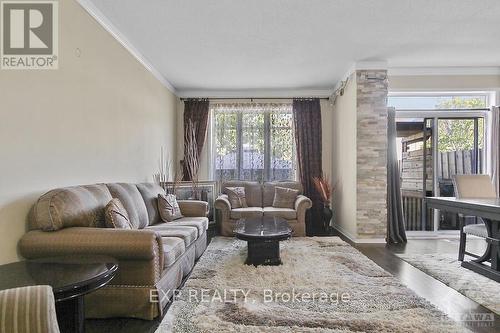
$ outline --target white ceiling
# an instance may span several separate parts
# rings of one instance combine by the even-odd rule
[[[157,0],[80,0],[81,4],[95,5],[94,10],[137,50],[181,95],[198,94],[213,95],[230,92],[259,91],[308,91],[332,89],[355,61],[385,61],[393,67],[500,66],[500,0],[220,0],[179,1]]]

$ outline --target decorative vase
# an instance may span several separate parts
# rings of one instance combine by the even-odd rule
[[[322,213],[323,221],[323,228],[325,232],[328,232],[330,228],[330,222],[333,216],[333,212],[329,205],[324,205]]]

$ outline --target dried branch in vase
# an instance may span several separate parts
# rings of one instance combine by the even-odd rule
[[[320,195],[321,201],[322,201],[324,205],[328,206],[330,205],[330,201],[334,190],[334,186],[332,186],[330,181],[327,176],[323,175],[320,177],[312,177],[313,183],[316,189]]]
[[[183,178],[183,174],[182,167],[181,165],[177,165],[179,166],[177,167],[174,175],[174,179],[172,183],[171,190],[169,193],[176,195],[177,195],[177,190],[179,186],[179,185]]]
[[[197,198],[199,194],[199,186],[198,175],[199,165],[198,146],[196,140],[196,126],[191,120],[186,124],[185,145],[184,149],[185,153],[184,160],[185,168],[192,183],[192,189],[194,198]]]

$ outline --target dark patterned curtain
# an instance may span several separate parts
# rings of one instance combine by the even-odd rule
[[[321,110],[319,98],[313,99],[293,99],[293,110],[295,134],[299,175],[303,188],[304,194],[312,200],[313,204],[312,208],[308,210],[306,217],[306,231],[307,235],[313,235],[323,233],[322,213],[323,207],[320,197],[313,184],[313,177],[322,177],[322,141],[321,118]]]
[[[206,136],[209,114],[209,101],[206,99],[189,99],[184,102],[184,144],[183,180],[189,181],[193,179],[193,176],[199,171],[192,169],[199,165],[199,161],[205,140]],[[194,151],[198,154],[194,158],[197,158],[197,162],[193,163],[188,159],[192,158],[190,153]],[[194,138],[191,138],[190,126],[194,128]]]
[[[388,216],[387,225],[387,243],[394,244],[405,243],[407,242],[402,205],[400,178],[397,153],[396,136],[395,108],[389,108],[388,113],[388,128],[387,132],[388,136],[387,167],[387,212]]]

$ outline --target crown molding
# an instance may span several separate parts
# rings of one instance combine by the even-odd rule
[[[327,98],[331,96],[333,92],[333,89],[302,89],[278,90],[268,89],[264,90],[260,89],[236,90],[191,90],[187,89],[185,90],[178,90],[177,95],[182,98],[256,98],[283,98],[306,97],[312,97]]]
[[[76,0],[82,8],[86,10],[104,29],[108,32],[134,57],[157,79],[169,90],[173,93],[177,95],[177,90],[139,51],[117,28],[90,0]]]
[[[477,66],[479,67],[390,67],[388,70],[388,75],[391,76],[444,76],[448,75],[452,76],[461,75],[500,75],[500,67],[493,66],[489,67]]]

